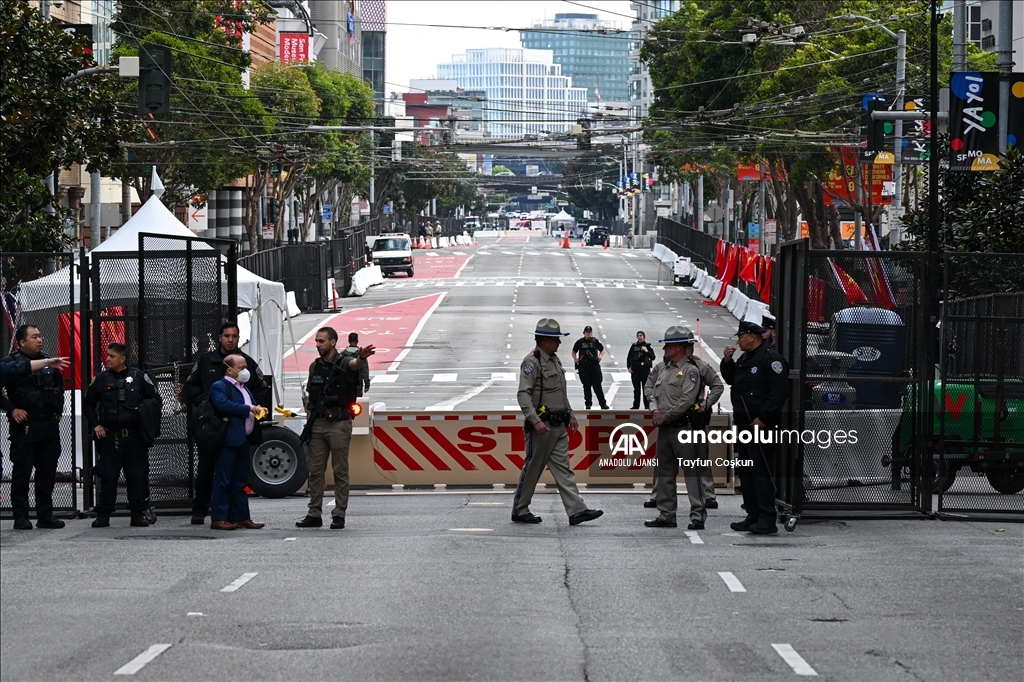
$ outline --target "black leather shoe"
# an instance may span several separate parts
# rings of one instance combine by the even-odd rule
[[[648,509],[657,508],[657,504],[656,500],[649,499],[643,503],[643,507]]]
[[[148,527],[149,525],[148,521],[147,521],[143,512],[136,513],[131,514],[130,526],[137,527]]]
[[[587,509],[577,513],[569,517],[569,521],[570,525],[578,525],[578,524],[596,519],[602,516],[603,510]]]
[[[203,514],[198,513],[193,513],[191,520],[191,525],[205,525],[205,520],[206,516],[204,512]]]
[[[110,518],[109,514],[98,514],[95,520],[91,524],[93,528],[102,528],[109,527],[110,523],[109,522]]]
[[[157,522],[157,516],[152,506],[148,506],[143,513],[143,516],[147,523],[147,524],[152,525]]]
[[[755,525],[755,521],[746,520],[739,522],[734,522],[730,524],[730,529],[741,532],[746,532],[750,530],[753,525]]]
[[[705,501],[705,505],[704,505],[706,509],[716,509],[720,507],[716,499],[710,499]]]
[[[644,526],[652,528],[677,528],[677,522],[670,522],[657,518],[655,519],[644,521]]]
[[[17,530],[28,530],[33,528],[32,522],[26,517],[20,517],[15,519],[14,523],[13,528]]]
[[[330,525],[330,529],[345,529],[345,517],[334,517]]]
[[[511,517],[512,522],[531,524],[538,524],[542,522],[542,518],[529,512],[522,515],[512,514]]]
[[[778,533],[778,528],[775,524],[770,525],[761,523],[758,523],[751,526],[748,531],[755,534],[764,535],[774,534]]]
[[[689,530],[704,530],[705,526],[703,522],[691,521],[686,528]]]
[[[308,515],[296,523],[296,527],[305,528],[322,527],[323,523],[321,518]]]
[[[604,410],[608,410],[611,408],[607,405],[601,405],[600,409]]]
[[[37,528],[50,529],[60,529],[65,527],[65,521],[51,517],[42,518],[37,520],[36,525]]]

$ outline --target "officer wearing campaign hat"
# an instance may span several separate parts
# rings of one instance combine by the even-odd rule
[[[683,326],[673,326],[668,328],[663,339],[665,359],[653,368],[645,389],[650,398],[653,423],[658,429],[654,493],[659,514],[657,518],[644,522],[647,527],[676,527],[677,496],[676,482],[681,460],[694,463],[683,467],[690,507],[688,530],[703,530],[707,515],[705,493],[702,475],[708,467],[699,466],[696,461],[707,459],[707,443],[682,444],[679,439],[679,432],[686,430],[704,430],[713,405],[724,392],[724,385],[711,365],[693,357],[693,346],[698,342],[691,330]],[[704,398],[705,387],[710,389],[708,396]]]
[[[740,323],[737,335],[742,355],[734,359],[736,347],[726,346],[720,366],[723,378],[730,384],[735,423],[739,430],[752,431],[756,428],[763,432],[778,426],[782,409],[789,392],[788,365],[779,353],[763,338],[766,329],[758,324],[745,321]],[[777,443],[765,444],[755,438],[745,443],[739,441],[737,459],[753,461],[753,466],[737,466],[736,471],[740,480],[746,517],[743,521],[730,524],[732,529],[760,534],[777,533],[775,500],[775,486],[773,476]]]
[[[521,363],[517,398],[525,418],[525,460],[514,498],[511,518],[514,522],[531,524],[540,523],[542,518],[530,512],[529,507],[535,488],[546,467],[551,469],[571,526],[598,518],[604,513],[600,510],[588,509],[579,493],[569,461],[567,430],[578,430],[578,424],[569,403],[564,370],[556,354],[563,335],[557,320],[543,317],[537,324],[535,332],[536,347]]]

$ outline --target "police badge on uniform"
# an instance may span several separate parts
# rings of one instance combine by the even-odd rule
[[[754,366],[751,368],[751,372],[752,374],[756,374],[758,370],[758,366]]]
[[[783,370],[783,363],[779,361],[776,361],[771,364],[771,368],[775,371],[776,374],[781,374]]]
[[[531,363],[525,363],[522,368],[523,374],[527,376],[534,370],[534,365]]]

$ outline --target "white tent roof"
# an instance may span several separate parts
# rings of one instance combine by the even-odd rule
[[[574,217],[566,213],[564,209],[550,219],[551,224],[558,223],[564,223],[568,222],[575,223],[576,221]]]
[[[237,285],[238,307],[253,310],[250,354],[262,368],[280,377],[283,347],[283,315],[287,306],[284,284],[265,279],[238,265],[237,270]],[[113,235],[89,253],[138,253],[140,232],[195,239],[196,235],[179,221],[155,194]],[[68,306],[69,274],[66,268],[36,280],[22,283],[19,292],[19,309],[25,312],[64,307]],[[138,297],[138,269],[105,267],[101,271],[101,283],[105,290],[109,287],[108,299]],[[185,242],[180,239],[154,239],[146,239],[146,249],[168,251],[185,249]],[[73,300],[75,307],[79,304],[79,286],[76,272]],[[201,240],[193,242],[193,249],[214,249]],[[151,279],[147,276],[147,287]]]

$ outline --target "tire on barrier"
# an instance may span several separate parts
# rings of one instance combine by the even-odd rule
[[[997,492],[1004,494],[1015,494],[1024,489],[1024,469],[1018,469],[1014,470],[990,470],[986,472],[986,476],[989,483]]]
[[[262,426],[262,443],[252,452],[252,464],[248,485],[258,496],[270,498],[281,498],[296,493],[308,479],[307,455],[305,448],[299,441],[299,436],[286,427],[276,426]]]

